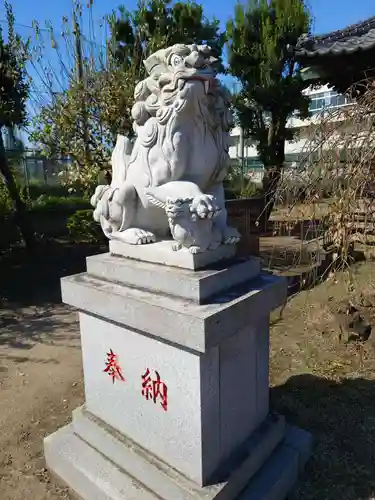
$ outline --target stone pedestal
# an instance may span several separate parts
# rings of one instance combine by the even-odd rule
[[[168,263],[168,255],[158,244],[135,248],[116,244],[111,246],[112,253],[87,258],[87,272],[62,279],[62,301],[79,309],[85,384],[85,405],[74,412],[72,423],[45,439],[46,464],[84,500],[214,500],[259,500],[284,498],[309,454],[310,438],[308,434],[286,425],[283,417],[269,413],[269,313],[285,301],[286,285],[284,279],[261,273],[259,259],[228,259],[227,250],[221,248],[202,257],[183,253],[173,255],[174,261]],[[155,263],[159,254],[164,265]]]

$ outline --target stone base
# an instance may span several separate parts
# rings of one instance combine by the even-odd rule
[[[230,261],[222,261],[205,269],[197,271],[155,264],[118,257],[108,253],[91,256],[87,258],[87,272],[90,276],[126,286],[159,294],[172,296],[181,299],[191,300],[199,304],[206,303],[221,292],[231,289],[257,277],[261,273],[260,259],[254,257],[248,258],[235,258]]]
[[[73,414],[73,422],[46,438],[44,442],[46,461],[52,472],[66,483],[84,500],[253,500],[284,499],[296,481],[299,472],[304,465],[310,453],[311,439],[309,434],[296,428],[286,426],[283,417],[270,416],[228,463],[223,465],[220,472],[221,482],[202,488],[101,421],[80,407]]]
[[[220,245],[217,249],[195,254],[190,253],[187,249],[184,248],[178,251],[173,251],[172,246],[174,242],[171,240],[165,240],[143,245],[131,245],[115,240],[110,240],[109,245],[109,250],[112,255],[125,257],[129,259],[175,267],[193,270],[201,269],[211,264],[234,257],[236,253],[236,245]]]

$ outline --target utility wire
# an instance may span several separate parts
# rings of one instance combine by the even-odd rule
[[[94,45],[95,45],[102,48],[107,48],[102,44],[94,40],[88,38],[84,35],[82,33],[81,36],[82,40],[89,44]],[[30,29],[34,31],[37,27],[14,22],[14,26],[16,27],[20,27]],[[45,28],[41,28],[38,24],[38,31],[43,32],[50,34],[51,34],[51,29]],[[3,19],[0,19],[0,24],[4,24],[6,25],[8,24],[7,20]],[[65,40],[64,36],[58,33],[57,38],[63,39]],[[53,32],[54,37],[57,36]]]
[[[35,28],[35,27],[18,23],[15,22],[14,25],[15,26],[26,28],[34,30]],[[8,24],[8,21],[4,19],[0,19],[0,23],[3,24]],[[40,31],[44,31],[48,32],[50,31],[46,28],[39,28]]]

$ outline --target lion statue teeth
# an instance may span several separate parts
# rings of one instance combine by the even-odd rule
[[[228,150],[229,134],[232,118],[228,93],[216,78],[215,65],[217,59],[213,57],[211,48],[207,46],[177,44],[152,54],[144,63],[149,76],[137,84],[134,94],[135,101],[132,110],[133,126],[136,136],[134,144],[127,138],[119,135],[112,156],[112,181],[110,186],[98,186],[91,200],[94,210],[94,219],[101,223],[102,229],[108,238],[119,240],[129,244],[145,244],[154,242],[158,238],[167,238],[169,233],[169,220],[162,207],[151,203],[148,194],[149,190],[176,181],[183,181],[195,185],[200,195],[194,202],[204,207],[207,218],[213,218],[211,199],[218,208],[213,220],[215,239],[212,245],[220,244],[233,244],[239,241],[240,236],[237,230],[227,225],[223,184],[229,162]],[[186,198],[183,193],[179,193],[179,197]]]

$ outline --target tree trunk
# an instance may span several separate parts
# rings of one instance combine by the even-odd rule
[[[0,127],[0,173],[3,177],[6,186],[13,203],[14,213],[14,219],[15,223],[19,229],[27,249],[31,251],[34,247],[35,241],[33,233],[27,223],[26,216],[26,206],[20,196],[20,194],[15,182],[13,175],[6,158],[3,140]]]
[[[265,225],[266,225],[270,217],[275,204],[277,191],[281,178],[285,160],[285,130],[286,118],[280,117],[273,118],[268,131],[268,152],[266,165],[264,165],[266,172],[264,187],[265,197]]]
[[[267,169],[266,185],[264,185],[265,197],[265,222],[266,224],[270,217],[275,204],[277,191],[281,177],[283,166],[283,164],[279,165],[274,165],[265,169]]]

